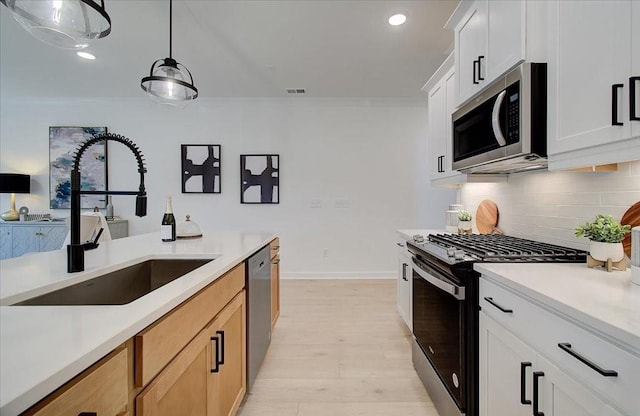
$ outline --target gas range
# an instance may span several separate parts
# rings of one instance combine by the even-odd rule
[[[561,262],[578,263],[585,262],[587,253],[581,250],[515,237],[498,234],[483,235],[479,234],[433,234],[425,238],[417,235],[410,244],[419,249],[430,254],[451,265],[466,262]]]

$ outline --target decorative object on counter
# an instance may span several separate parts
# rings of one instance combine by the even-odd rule
[[[621,224],[630,225],[633,229],[633,227],[640,226],[640,201],[638,201],[629,208],[623,215],[620,222]],[[632,247],[631,234],[626,234],[622,242],[624,250],[627,256],[632,257],[631,251]],[[640,245],[636,246],[636,250],[640,250]]]
[[[176,223],[172,208],[172,201],[171,196],[167,196],[166,201],[166,209],[164,214],[161,225],[161,240],[165,242],[176,241]]]
[[[107,127],[54,127],[49,127],[49,151],[50,167],[49,171],[50,193],[50,209],[66,209],[71,207],[71,187],[70,176],[76,150],[84,143],[93,137],[106,134]],[[83,163],[83,173],[80,179],[80,186],[83,191],[104,191],[108,190],[107,175],[107,148],[106,141],[99,141],[92,145]],[[103,194],[89,194],[82,197],[81,208],[105,207],[105,198]]]
[[[147,171],[144,165],[144,158],[139,148],[129,139],[123,136],[108,133],[104,133],[90,138],[77,149],[72,163],[71,178],[71,192],[70,199],[71,205],[70,226],[71,242],[67,247],[67,273],[84,271],[84,251],[93,247],[82,244],[80,240],[81,204],[81,194],[98,195],[136,195],[136,201],[135,216],[146,217],[147,205],[147,196],[144,181],[144,175]],[[103,142],[106,150],[106,144],[108,140],[118,142],[126,146],[134,155],[137,162],[140,179],[138,191],[107,191],[81,190],[81,183],[80,162],[83,155],[97,143]]]
[[[265,154],[263,155],[240,155],[240,162],[241,186],[241,203],[246,204],[279,204],[279,155],[271,154]]]
[[[628,225],[622,225],[610,215],[597,214],[593,222],[587,222],[576,227],[575,235],[578,237],[587,237],[590,241],[589,255],[587,258],[587,263],[588,267],[606,266],[607,271],[611,271],[614,268],[621,270],[626,270],[627,265],[623,248],[622,241],[625,235],[631,232],[631,227]]]
[[[0,173],[0,193],[11,193],[10,200],[11,205],[9,210],[0,214],[0,218],[5,221],[17,221],[19,218],[19,214],[16,209],[15,198],[15,193],[30,193],[30,176],[25,174],[7,173]]]
[[[449,204],[449,208],[446,212],[446,223],[445,230],[449,232],[454,232],[454,233],[458,231],[458,213],[464,209],[463,205],[457,204]]]
[[[181,147],[182,173],[182,193],[221,193],[221,145],[182,145]]]
[[[635,226],[637,227],[632,228],[631,235],[631,263],[632,283],[640,286],[640,226]]]
[[[159,103],[182,106],[188,102],[197,98],[198,91],[194,84],[192,75],[186,67],[172,58],[172,0],[169,1],[169,57],[155,61],[152,65],[149,76],[142,78],[141,83],[141,88],[146,92],[151,95],[154,100]]]
[[[476,213],[476,225],[480,234],[504,234],[501,230],[496,227],[498,223],[499,215],[498,207],[493,201],[486,199],[479,204]]]
[[[111,32],[111,20],[105,9],[104,0],[99,2],[92,0],[42,1],[20,0],[0,0],[10,10],[14,18],[32,35],[39,40],[50,45],[66,49],[79,50],[89,47],[89,41],[105,37]]]
[[[112,200],[112,196],[108,196],[107,199],[107,203],[105,211],[105,216],[107,220],[112,220],[114,217],[114,208]]]
[[[19,210],[19,221],[26,221],[27,216],[29,212],[29,208],[25,206],[21,206]]]
[[[472,234],[472,223],[471,225],[472,216],[470,212],[465,210],[458,211],[457,217],[459,221],[458,224],[458,234]]]
[[[199,226],[195,222],[190,219],[190,215],[186,215],[185,221],[181,223],[177,226],[177,238],[180,239],[199,238],[203,236]]]

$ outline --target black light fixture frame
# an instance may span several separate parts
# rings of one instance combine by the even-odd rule
[[[142,78],[141,83],[141,88],[146,92],[152,95],[157,96],[160,98],[165,98],[153,93],[145,84],[155,81],[170,82],[191,90],[196,93],[187,100],[195,100],[198,96],[198,89],[194,86],[193,76],[186,66],[177,62],[176,60],[172,58],[172,0],[170,0],[170,6],[169,21],[170,25],[169,38],[169,57],[167,58],[156,60],[152,65],[149,76]],[[189,83],[175,78],[153,75],[154,70],[160,62],[160,66],[166,66],[174,68],[179,71],[178,65],[185,70],[188,74],[191,82]],[[186,101],[184,100],[175,100],[178,101]]]
[[[70,36],[74,36],[86,39],[99,39],[105,37],[111,33],[111,19],[106,10],[104,4],[104,0],[100,0],[100,6],[92,0],[77,0],[90,7],[103,17],[108,22],[108,26],[103,32],[92,32],[89,37],[86,36],[79,32],[69,33],[64,32]],[[8,3],[8,0],[0,0],[0,3],[4,5],[9,9],[20,15],[23,18],[32,22],[41,23],[41,19],[38,17],[32,14],[19,9],[11,8]]]

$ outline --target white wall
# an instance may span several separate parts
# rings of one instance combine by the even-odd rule
[[[134,197],[114,197],[115,214],[130,220],[130,234],[158,231],[166,195],[173,195],[175,213],[179,222],[189,213],[207,234],[219,229],[267,229],[281,233],[282,272],[285,277],[326,276],[331,277],[390,276],[395,273],[394,229],[442,227],[446,208],[455,198],[455,192],[429,189],[426,161],[426,106],[424,102],[404,100],[278,100],[256,99],[198,100],[182,110],[158,106],[148,100],[28,101],[2,102],[0,117],[0,171],[32,174],[32,195],[18,195],[17,206],[27,205],[32,212],[48,212],[48,126],[107,126],[110,132],[126,136],[139,145],[147,161],[148,217],[134,217]],[[281,203],[277,205],[240,205],[239,200],[239,155],[247,153],[280,153],[281,173]],[[222,144],[222,194],[181,194],[180,144]],[[108,159],[110,190],[136,190],[138,181],[133,156],[121,145],[110,142]],[[349,208],[335,208],[336,199],[348,199]],[[309,208],[313,199],[322,199],[323,208]],[[8,197],[4,194],[0,200],[2,212],[8,208]],[[55,216],[68,216],[68,211],[58,210]],[[327,248],[329,257],[322,256]]]
[[[507,234],[575,248],[588,249],[588,239],[574,237],[575,226],[593,220],[596,214],[609,214],[619,220],[629,207],[640,200],[640,161],[619,164],[617,172],[600,173],[590,172],[534,172],[509,175],[508,183],[476,184],[465,184],[460,190],[459,198],[461,203],[474,214],[479,203],[485,199],[490,199],[497,203],[499,211],[498,227]],[[475,217],[473,223],[475,231]]]

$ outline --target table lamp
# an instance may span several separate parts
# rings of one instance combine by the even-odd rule
[[[0,193],[11,193],[11,209],[1,214],[0,215],[1,219],[7,221],[15,221],[19,219],[19,214],[16,209],[15,200],[15,193],[30,193],[30,176],[25,174],[0,173]]]

